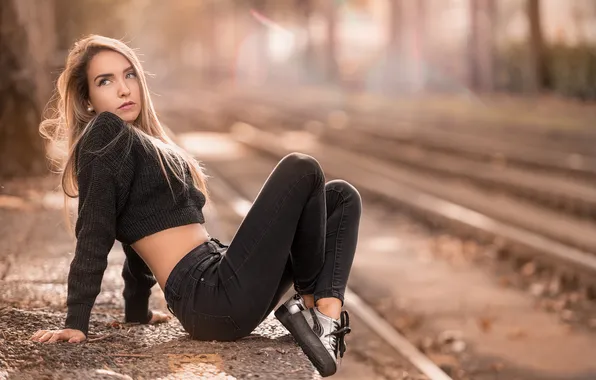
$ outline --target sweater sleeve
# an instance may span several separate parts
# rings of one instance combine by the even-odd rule
[[[116,229],[116,223],[117,181],[109,167],[100,158],[94,158],[83,165],[78,172],[79,195],[78,216],[75,231],[77,241],[74,258],[71,263],[68,278],[67,315],[65,324],[66,328],[78,329],[87,335],[91,310],[100,291],[103,275],[107,266],[107,257],[115,241]]]
[[[131,322],[148,323],[152,317],[152,313],[148,307],[148,303],[151,293],[151,289],[157,282],[154,276],[144,261],[135,251],[130,245],[122,244],[126,257],[122,271],[122,276],[124,280],[124,288],[123,295],[125,303],[125,322]]]

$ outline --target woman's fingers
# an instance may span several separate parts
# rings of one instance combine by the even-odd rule
[[[47,343],[51,343],[55,342],[60,338],[61,334],[61,332],[59,331],[51,331],[49,332],[42,337],[44,338],[43,342]]]
[[[63,331],[55,331],[51,337],[48,341],[48,343],[53,343],[63,339]]]
[[[43,335],[43,334],[47,332],[47,330],[39,330],[35,333],[34,333],[30,339],[31,340],[36,340]]]
[[[52,337],[53,333],[52,331],[49,331],[45,333],[39,338],[39,342],[45,342],[49,340]]]
[[[81,332],[77,330],[69,329],[65,329],[63,330],[40,330],[34,334],[30,339],[34,341],[52,343],[60,341],[67,341],[70,343],[80,343],[86,339],[85,335]]]

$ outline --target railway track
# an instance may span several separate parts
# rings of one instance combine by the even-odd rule
[[[366,96],[356,96],[348,94],[323,94],[319,91],[304,94],[299,88],[288,96],[287,91],[277,91],[266,88],[252,88],[247,90],[237,89],[228,99],[233,99],[250,104],[267,105],[297,114],[307,111],[314,117],[323,121],[348,115],[355,125],[373,125],[392,130],[395,137],[400,137],[408,140],[417,139],[430,146],[446,149],[450,148],[449,142],[455,142],[455,150],[461,152],[462,142],[470,142],[469,153],[479,154],[507,152],[520,161],[538,165],[543,161],[550,166],[561,166],[562,169],[571,168],[588,171],[593,170],[588,163],[594,161],[595,156],[592,142],[596,137],[596,133],[588,129],[578,129],[579,120],[569,120],[564,128],[540,125],[551,121],[542,117],[532,121],[535,125],[526,125],[513,123],[511,115],[499,115],[487,105],[477,101],[470,113],[479,110],[480,114],[493,113],[493,119],[478,115],[470,117],[469,113],[461,110],[461,101],[435,109],[432,99],[429,104],[418,100],[382,98],[369,101]],[[474,149],[474,145],[481,145],[490,151]],[[584,114],[584,122],[591,122]],[[524,119],[524,114],[515,118]],[[584,164],[580,158],[587,158]],[[556,159],[549,155],[555,153]]]
[[[429,176],[463,180],[490,191],[497,189],[529,202],[553,209],[581,219],[596,220],[596,176],[592,176],[596,163],[592,166],[573,167],[573,159],[582,160],[582,165],[593,161],[590,157],[579,158],[574,154],[519,147],[502,142],[438,131],[416,130],[405,131],[399,127],[380,126],[361,117],[357,120],[329,121],[323,114],[304,110],[298,111],[285,107],[265,106],[260,102],[251,103],[245,99],[240,103],[232,102],[228,108],[230,114],[227,119],[249,123],[276,133],[284,133],[288,130],[303,131],[311,134],[326,144],[349,149],[373,157],[389,161],[397,166]]]

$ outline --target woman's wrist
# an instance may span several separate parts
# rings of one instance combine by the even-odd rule
[[[148,324],[151,320],[153,316],[153,312],[147,308],[145,312],[139,312],[139,310],[132,310],[128,309],[125,313],[125,323],[133,323]]]

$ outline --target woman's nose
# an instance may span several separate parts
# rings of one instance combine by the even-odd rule
[[[124,96],[128,96],[130,94],[130,90],[126,84],[122,83],[121,84],[119,88],[119,95],[120,97]]]

